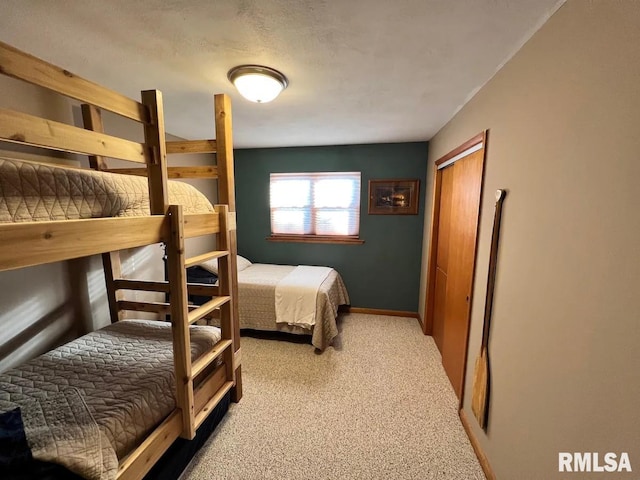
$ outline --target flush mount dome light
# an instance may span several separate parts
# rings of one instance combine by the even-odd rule
[[[283,74],[276,70],[268,67],[256,65],[242,65],[233,68],[228,73],[228,78],[235,86],[241,95],[248,100],[259,103],[266,103],[275,99],[288,85],[288,80]]]

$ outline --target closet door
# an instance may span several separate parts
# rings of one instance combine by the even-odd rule
[[[457,396],[462,398],[470,318],[470,310],[475,262],[477,233],[486,136],[481,134],[448,154],[436,162],[437,170],[434,192],[434,207],[429,266],[425,333],[431,334],[442,355],[442,363]]]
[[[445,317],[446,313],[445,306],[447,283],[448,279],[450,228],[450,218],[453,188],[454,170],[454,164],[442,170],[440,197],[440,227],[438,233],[436,261],[435,294],[433,325],[432,335],[436,344],[441,352],[443,351],[444,343]]]
[[[441,348],[443,365],[459,399],[462,393],[470,318],[470,303],[474,270],[481,183],[484,152],[478,151],[459,160],[452,165],[453,175],[450,215],[448,230],[448,271],[444,307],[444,340]]]

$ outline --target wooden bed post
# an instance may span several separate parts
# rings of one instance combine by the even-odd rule
[[[182,437],[189,439],[194,439],[196,429],[190,341],[188,310],[187,284],[184,249],[184,235],[183,230],[184,220],[181,205],[171,205],[169,209],[170,226],[171,230],[170,239],[167,245],[167,260],[169,284],[171,320],[173,335],[174,364],[176,376],[176,400],[178,408],[182,410]]]
[[[224,205],[216,205],[216,210],[220,215],[220,226],[219,241],[217,246],[218,250],[229,251],[229,254],[218,259],[219,271],[219,296],[231,296],[231,301],[227,302],[220,307],[220,318],[221,338],[224,340],[232,340],[232,346],[224,351],[224,358],[226,374],[226,379],[235,383],[234,356],[236,350],[234,347],[234,304],[233,299],[237,296],[237,292],[233,292],[231,284],[232,280],[231,253],[229,249],[231,232],[230,228],[229,207]]]
[[[235,218],[236,210],[233,153],[231,104],[230,99],[226,94],[219,94],[214,96],[215,112],[215,122],[217,151],[216,155],[218,171],[218,194],[219,202],[228,205],[231,216]],[[231,230],[228,248],[229,252],[229,261],[231,273],[231,290],[236,293],[232,299],[233,338],[235,354],[239,359],[240,355],[240,333],[238,309],[238,298],[237,293],[238,289],[237,266],[237,230]],[[235,373],[235,385],[232,391],[232,400],[237,403],[242,397],[242,382],[241,367],[239,364]]]
[[[115,251],[102,254],[103,268],[104,272],[108,303],[110,312],[111,322],[114,323],[126,318],[126,311],[119,309],[119,301],[124,299],[123,293],[115,288],[115,280],[122,277],[121,259],[119,251]],[[104,133],[104,129],[100,109],[91,104],[82,104],[81,109],[83,118],[84,128],[95,132]],[[104,170],[108,168],[104,157],[96,155],[89,155],[89,163],[91,168],[95,170]]]
[[[147,166],[150,197],[150,207],[152,215],[164,215],[168,207],[168,185],[166,140],[165,138],[163,104],[161,91],[149,90],[141,92],[142,104],[148,108],[150,121],[144,124],[145,143],[148,149],[145,153],[147,158]]]

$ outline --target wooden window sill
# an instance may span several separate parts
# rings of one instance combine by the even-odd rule
[[[342,237],[328,236],[306,235],[272,235],[266,238],[268,241],[275,242],[307,243],[343,244],[364,244],[365,242],[359,238],[355,237]]]

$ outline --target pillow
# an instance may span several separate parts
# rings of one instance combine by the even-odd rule
[[[218,274],[218,259],[212,259],[205,262],[200,263],[199,265],[206,270],[214,274]],[[237,271],[239,272],[248,268],[253,263],[244,257],[237,255]]]
[[[237,255],[237,271],[239,272],[244,270],[253,264],[252,263],[252,262],[245,258],[239,255]]]

